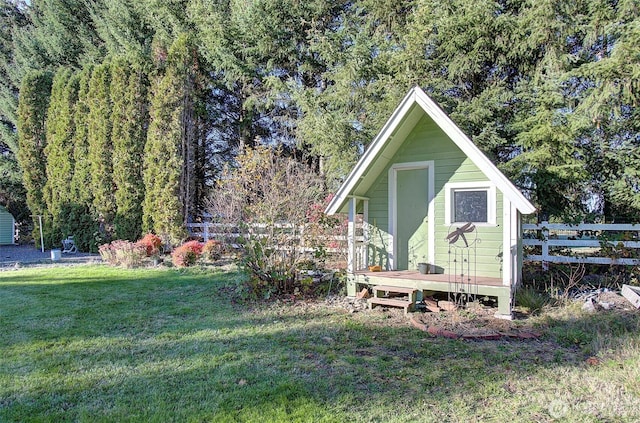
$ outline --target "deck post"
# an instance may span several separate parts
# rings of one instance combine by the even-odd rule
[[[357,198],[351,197],[348,203],[348,231],[347,235],[348,245],[348,255],[347,268],[348,272],[353,273],[356,269],[356,227],[355,229],[356,221],[356,210]]]
[[[369,200],[365,199],[363,202],[363,242],[362,249],[363,247],[361,267],[365,268],[369,266],[369,245],[370,237],[369,214]]]
[[[513,282],[512,278],[513,272],[513,260],[512,237],[513,224],[511,212],[512,210],[511,203],[506,197],[503,201],[503,219],[502,228],[503,232],[502,257],[502,277],[504,286],[511,286]]]
[[[516,271],[514,276],[515,280],[514,282],[517,287],[522,283],[523,267],[523,256],[522,233],[522,216],[520,212],[516,210],[516,227],[515,231],[516,245]]]
[[[348,203],[348,226],[347,239],[348,245],[347,268],[347,272],[352,275],[356,269],[356,232],[355,228],[356,220],[356,211],[357,199],[351,196]],[[347,295],[353,298],[356,294],[356,285],[355,278],[349,277],[347,284]]]
[[[494,316],[497,318],[507,320],[513,320],[512,307],[512,296],[509,294],[504,294],[502,295],[498,295],[498,312]]]

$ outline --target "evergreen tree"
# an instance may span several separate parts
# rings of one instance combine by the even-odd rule
[[[52,80],[52,76],[49,72],[35,71],[26,75],[23,79],[20,91],[20,99],[17,118],[19,151],[17,155],[23,176],[23,183],[26,190],[26,199],[29,209],[33,215],[44,215],[46,211],[46,205],[43,194],[43,190],[46,182],[46,163],[44,159],[44,149],[46,145],[46,139],[45,120],[49,102]]]
[[[398,102],[410,87],[397,82],[399,72],[391,67],[391,59],[403,49],[399,41],[407,14],[412,10],[412,3],[360,1],[346,3],[327,20],[326,28],[321,27],[311,40],[309,50],[314,60],[322,64],[312,84],[305,85],[289,83],[293,98],[301,113],[296,122],[296,136],[298,144],[302,149],[320,158],[320,168],[332,188],[346,176],[359,156],[373,138]]]
[[[116,0],[110,0],[92,14],[97,33],[104,42],[108,53],[117,55],[130,56],[141,58],[149,55],[151,47],[150,43],[153,38],[154,29],[149,21],[149,16],[151,12],[146,6],[144,1]]]
[[[582,191],[598,200],[598,212],[603,212],[607,221],[629,222],[636,223],[640,214],[640,130],[640,112],[637,107],[640,99],[640,58],[638,51],[640,36],[640,7],[636,1],[630,0],[611,2],[593,0],[586,2],[589,12],[583,19],[584,34],[582,48],[577,55],[579,67],[569,74],[569,79],[575,110],[571,117],[571,124],[581,133],[580,140],[586,151],[585,158],[590,179],[589,183]]]
[[[363,84],[350,78],[339,91],[332,70],[341,69],[340,55],[351,40],[343,39],[335,33],[347,27],[352,28],[350,20],[357,7],[354,2],[342,1],[331,2],[310,0],[305,2],[291,1],[258,0],[246,2],[223,1],[216,5],[210,2],[196,1],[190,3],[192,18],[196,26],[201,53],[216,71],[216,83],[223,85],[216,92],[228,92],[227,97],[214,97],[213,102],[223,101],[226,108],[216,105],[219,116],[234,116],[233,122],[219,120],[215,122],[216,146],[223,154],[227,151],[237,152],[260,143],[283,145],[286,149],[296,151],[297,157],[312,155],[326,158],[322,167],[333,178],[343,176],[356,159],[364,139],[371,134],[372,128],[369,124],[359,125],[365,105],[356,106],[356,100],[365,98],[353,93],[352,87]],[[229,127],[233,128],[232,135],[224,138]],[[340,104],[331,104],[336,99]]]
[[[135,57],[158,76],[153,78],[154,121],[149,143],[155,143],[158,134],[171,134],[171,145],[178,149],[178,205],[168,207],[184,218],[196,214],[206,187],[214,185],[216,172],[239,151],[260,144],[283,145],[297,157],[314,158],[332,186],[342,180],[407,90],[417,84],[423,87],[488,156],[547,214],[579,218],[594,204],[610,218],[632,219],[640,213],[638,115],[638,2],[634,0],[606,1],[599,0],[559,1],[426,0],[402,2],[368,0],[342,1],[251,0],[247,1],[160,0],[114,1],[51,0],[32,2],[21,7],[1,1],[0,62],[0,200],[19,204],[14,127],[17,87],[31,70],[54,70],[64,65],[75,70],[89,63],[100,63],[105,55]],[[87,158],[84,128],[91,126],[91,133],[100,132],[97,125],[80,122],[90,114],[77,111],[72,192],[82,203],[91,202],[94,210],[112,203],[111,210],[100,210],[101,220],[110,231],[115,209],[108,153],[112,147],[98,147],[104,156],[92,162],[94,167],[105,166],[90,184],[83,156]],[[199,55],[188,54],[187,66],[178,66],[175,56],[182,38],[197,42]],[[152,208],[145,207],[145,221],[154,227],[151,210],[160,207],[158,187],[145,201],[155,198]],[[169,104],[176,108],[175,121],[159,122]],[[145,187],[151,187],[152,163],[145,159]],[[81,83],[77,109],[90,106],[86,95]],[[97,180],[111,184],[111,188],[92,186]],[[173,99],[159,91],[161,87],[178,96]],[[95,112],[95,103],[91,121],[109,113]],[[157,174],[163,184],[174,177]],[[174,44],[171,55],[162,47]],[[92,189],[102,198],[93,202]]]
[[[187,12],[190,4],[194,0],[140,0],[140,5],[144,10],[145,21],[149,22],[149,26],[153,29],[154,36],[164,44],[169,45],[185,34],[196,35],[193,31],[191,24],[187,18]]]
[[[141,235],[142,213],[142,204],[144,197],[144,183],[142,179],[142,166],[147,123],[148,119],[146,92],[147,88],[147,79],[140,63],[132,63],[120,57],[112,62],[112,76],[111,93],[113,100],[112,123],[113,167],[113,179],[116,187],[115,196],[116,208],[115,223],[115,236],[119,239],[137,240]]]
[[[194,129],[193,125],[194,107],[194,76],[196,61],[195,52],[187,35],[183,35],[176,40],[168,51],[166,67],[164,74],[155,78],[151,88],[150,121],[145,148],[144,167],[145,198],[143,208],[143,229],[160,235],[170,242],[178,242],[184,235],[184,225],[193,209],[194,182]]]
[[[77,74],[77,100],[75,104],[73,120],[74,126],[72,160],[74,166],[69,184],[70,198],[69,202],[63,205],[61,213],[63,217],[61,230],[64,235],[73,235],[75,243],[79,251],[97,252],[98,245],[107,240],[100,234],[99,222],[93,211],[93,202],[91,168],[91,163],[89,157],[88,128],[90,99],[89,94],[89,89],[93,66],[87,66]]]
[[[92,16],[104,7],[101,0],[89,2],[82,0],[48,0],[44,1],[33,1],[23,5],[29,20],[29,25],[25,26],[21,31],[15,34],[15,61],[20,69],[55,69],[59,66],[79,67],[84,63],[89,63],[101,60],[104,56],[103,42],[97,34]]]
[[[17,150],[17,139],[15,135],[16,114],[18,99],[18,92],[20,84],[20,78],[14,62],[14,34],[24,28],[28,23],[28,18],[22,9],[12,2],[5,0],[0,0],[0,7],[0,148],[10,150],[15,154]]]
[[[17,158],[18,146],[18,139],[16,130],[18,95],[20,84],[20,80],[14,61],[14,33],[20,31],[28,22],[27,17],[22,9],[12,2],[3,0],[0,3],[0,204],[5,206],[19,222],[29,219],[29,212],[26,202],[26,191],[22,183],[22,176]]]
[[[68,68],[60,68],[53,78],[51,97],[47,114],[46,127],[46,146],[44,150],[46,158],[46,169],[47,179],[44,190],[48,213],[52,216],[52,223],[51,234],[54,239],[60,240],[64,235],[61,230],[63,221],[65,217],[62,213],[62,207],[72,201],[70,183],[73,172],[73,149],[74,127],[73,115],[78,93],[78,79]]]
[[[26,193],[22,181],[22,174],[18,163],[13,154],[3,150],[0,154],[0,204],[6,207],[11,214],[15,217],[17,221],[21,222],[29,219],[29,210],[26,204]]]
[[[109,62],[94,66],[89,85],[88,98],[89,111],[87,124],[88,156],[90,164],[91,180],[91,190],[93,197],[93,209],[102,226],[102,230],[108,239],[112,233],[115,210],[112,162],[111,123],[111,100],[109,87],[111,74]]]
[[[78,97],[75,108],[74,117],[75,129],[72,143],[74,147],[73,154],[74,169],[72,175],[70,190],[74,202],[86,208],[90,208],[93,202],[91,170],[91,163],[89,159],[89,151],[88,128],[90,104],[89,89],[93,66],[87,66],[78,73]]]

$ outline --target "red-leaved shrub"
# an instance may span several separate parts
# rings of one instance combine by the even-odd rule
[[[172,252],[172,260],[174,265],[180,267],[185,267],[193,265],[197,260],[202,253],[203,244],[197,241],[189,241],[178,247]]]
[[[149,257],[158,254],[160,250],[162,244],[162,240],[156,234],[148,233],[140,240],[137,243],[145,248],[147,257]]]
[[[189,241],[184,243],[182,246],[192,251],[199,257],[202,253],[203,247],[203,243],[199,242],[200,241],[192,240],[194,241]]]

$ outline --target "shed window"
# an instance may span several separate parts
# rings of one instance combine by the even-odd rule
[[[450,225],[471,222],[476,224],[495,225],[496,205],[495,187],[487,183],[451,183],[446,185],[445,190],[445,201],[446,215],[445,224]]]
[[[487,190],[454,190],[454,206],[453,210],[454,216],[454,222],[463,222],[488,223],[488,194]]]

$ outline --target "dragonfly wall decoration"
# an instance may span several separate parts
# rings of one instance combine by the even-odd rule
[[[446,239],[448,240],[449,244],[455,244],[460,238],[465,242],[465,247],[469,247],[469,243],[465,235],[466,234],[471,233],[475,230],[475,226],[470,222],[458,228],[457,228],[447,235]]]

